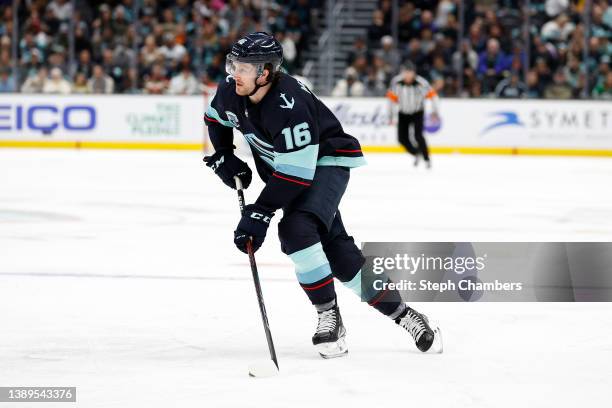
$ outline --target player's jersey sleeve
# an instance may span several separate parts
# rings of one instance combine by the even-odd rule
[[[205,123],[208,128],[209,137],[216,152],[224,149],[233,149],[233,128],[234,126],[227,116],[226,111],[227,106],[231,103],[230,99],[233,91],[233,80],[228,78],[219,84],[217,91],[207,108],[204,118]]]
[[[311,96],[298,93],[307,91],[298,88],[293,95],[287,92],[276,92],[271,107],[267,113],[267,127],[273,140],[274,152],[274,171],[268,180],[258,199],[257,203],[273,210],[286,207],[305,189],[311,185],[316,169],[319,150],[319,131],[315,113],[316,109]]]

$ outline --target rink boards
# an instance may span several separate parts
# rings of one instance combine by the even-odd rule
[[[73,95],[35,95],[5,94],[0,97],[0,147],[37,147],[201,150],[206,144],[206,130],[202,120],[207,102],[204,96]],[[430,105],[426,111],[426,132],[433,153],[569,155],[612,156],[612,103],[601,101],[550,101],[544,100],[442,99],[440,103],[440,121],[432,121]],[[346,132],[358,138],[366,152],[402,152],[397,142],[394,106],[385,98],[321,98],[339,118]]]

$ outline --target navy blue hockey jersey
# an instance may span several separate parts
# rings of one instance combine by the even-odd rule
[[[259,175],[267,184],[256,202],[272,210],[285,207],[305,189],[311,185],[317,166],[332,166],[357,167],[366,164],[360,146],[356,139],[344,132],[340,123],[331,111],[304,85],[289,75],[280,74],[260,103],[253,104],[247,96],[239,96],[235,91],[234,78],[228,77],[220,85],[206,112],[205,121],[208,127],[210,138],[215,150],[233,149],[233,127],[241,132],[250,146]]]

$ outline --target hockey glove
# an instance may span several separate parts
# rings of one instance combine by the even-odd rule
[[[245,206],[242,217],[234,233],[234,242],[238,249],[247,254],[247,249],[246,245],[249,239],[252,238],[252,246],[254,252],[258,250],[264,242],[267,230],[274,213],[256,204],[252,204]]]
[[[235,176],[239,177],[245,190],[249,186],[252,179],[252,171],[246,163],[235,156],[232,150],[221,150],[216,152],[211,156],[204,157],[204,161],[208,167],[210,167],[221,179],[226,185],[233,189],[236,189]]]

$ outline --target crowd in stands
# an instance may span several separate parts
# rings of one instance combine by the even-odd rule
[[[590,32],[585,34],[584,13],[585,0],[532,0],[530,9],[523,7],[527,2],[515,0],[477,0],[464,2],[464,34],[461,41],[457,41],[460,30],[459,0],[430,1],[426,0],[400,1],[396,44],[392,35],[392,0],[381,0],[366,37],[357,39],[347,62],[349,66],[344,77],[336,85],[333,95],[349,95],[382,96],[402,62],[409,61],[416,65],[418,74],[429,80],[441,96],[568,99],[586,97],[601,99],[612,99],[612,2],[605,0],[592,0],[590,14]],[[525,40],[524,25],[529,31],[529,44]],[[585,52],[585,35],[587,47]]]
[[[101,93],[200,94],[209,90],[225,76],[225,57],[232,43],[243,33],[268,29],[281,41],[285,55],[284,69],[297,74],[313,31],[313,10],[326,4],[323,0],[290,0],[273,2],[260,0],[119,0],[94,1],[77,0],[75,10],[70,0],[24,0],[16,11],[12,9],[10,0],[0,0],[0,92],[53,93]],[[532,0],[528,10],[523,0],[464,0],[463,39],[458,41],[460,31],[459,0],[398,0],[397,29],[391,29],[394,20],[392,0],[380,0],[366,37],[357,39],[347,61],[346,73],[333,90],[334,95],[383,96],[403,62],[410,61],[416,65],[418,74],[427,78],[441,96],[564,99],[579,98],[612,99],[612,2],[608,0]],[[14,75],[12,56],[14,12],[18,21],[18,75]],[[584,18],[588,14],[591,30],[586,32]],[[134,15],[134,1],[139,1],[139,15]],[[585,4],[591,4],[590,13],[584,13]],[[72,28],[74,32],[73,43],[68,34]],[[523,33],[526,25],[530,35]]]
[[[311,7],[321,7],[316,1],[302,0],[283,1],[283,6],[260,0],[118,0],[97,1],[77,0],[74,9],[70,0],[25,0],[16,11],[11,8],[12,1],[0,0],[0,92],[55,93],[110,93],[181,94],[201,94],[214,87],[217,82],[225,78],[225,57],[231,46],[243,33],[263,30],[263,19],[281,42],[285,52],[285,69],[291,72],[300,64],[301,52],[306,48],[311,30]],[[14,11],[18,18],[18,75],[13,75],[11,54]],[[71,40],[68,34],[74,28],[74,63],[70,63]],[[138,15],[134,15],[134,1],[139,1]]]

